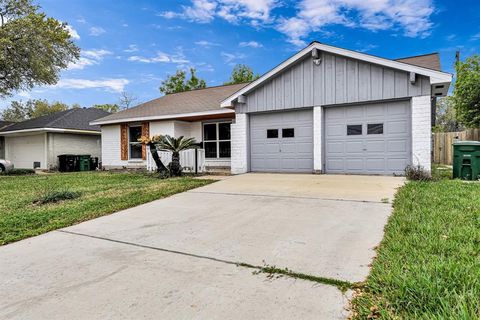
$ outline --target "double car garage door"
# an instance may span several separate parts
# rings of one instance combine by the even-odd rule
[[[410,124],[410,101],[393,102],[355,106],[325,108],[324,119],[324,139],[323,143],[324,167],[326,173],[376,174],[401,174],[410,162],[411,147]],[[313,169],[313,109],[308,109],[295,111],[255,114],[250,115],[250,140],[251,144],[250,157],[251,171],[264,172],[306,172],[311,173]]]

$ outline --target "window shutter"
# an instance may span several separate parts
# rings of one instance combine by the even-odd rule
[[[143,122],[142,125],[142,136],[147,137],[149,137],[149,122]],[[144,143],[142,146],[142,159],[145,160],[146,160],[146,146]]]
[[[128,126],[126,123],[120,125],[120,142],[121,160],[128,160]]]

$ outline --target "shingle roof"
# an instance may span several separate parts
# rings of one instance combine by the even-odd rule
[[[435,70],[440,71],[441,71],[440,58],[438,53],[429,53],[431,54],[427,54],[415,56],[396,59],[394,60],[396,61],[406,63],[417,66]]]
[[[5,127],[15,123],[15,122],[10,121],[6,121],[0,120],[0,129],[5,128]]]
[[[153,100],[144,103],[132,108],[98,119],[98,121],[112,121],[136,118],[150,117],[201,112],[205,111],[224,110],[220,106],[220,102],[228,97],[248,84],[247,82],[242,84],[226,85],[188,91],[179,93],[169,94]]]
[[[94,108],[75,108],[36,118],[13,124],[0,130],[0,133],[5,132],[21,130],[44,128],[70,129],[75,130],[100,131],[100,126],[93,126],[89,124],[92,121],[110,114],[106,111]]]

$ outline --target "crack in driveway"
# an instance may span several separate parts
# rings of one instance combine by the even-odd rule
[[[281,195],[262,194],[256,193],[243,193],[225,192],[203,191],[191,190],[187,193],[210,194],[223,195],[242,196],[263,197],[289,199],[287,198],[296,199],[322,200],[331,201],[351,202],[370,203],[390,205],[392,203],[383,201],[361,200],[353,199],[333,198],[313,197],[303,196]]]
[[[247,263],[222,259],[191,253],[141,244],[104,237],[92,235],[60,229],[54,231],[63,233],[106,241],[153,250],[169,253],[177,254],[185,256],[208,260],[236,266],[248,268],[257,270],[255,274],[262,273],[270,275],[276,274],[298,279],[301,279],[318,283],[334,286],[343,292],[358,285],[358,284],[342,280],[312,275],[296,272],[287,268],[283,269],[275,266],[266,265],[262,266],[254,265]]]

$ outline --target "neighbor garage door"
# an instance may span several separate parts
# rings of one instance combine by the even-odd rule
[[[325,129],[326,173],[375,174],[401,174],[410,162],[411,146],[411,140],[410,101],[405,101],[342,107],[325,108]]]
[[[256,114],[250,115],[251,167],[251,171],[266,172],[307,172],[311,173],[313,170],[313,113],[312,109],[294,111]]]

